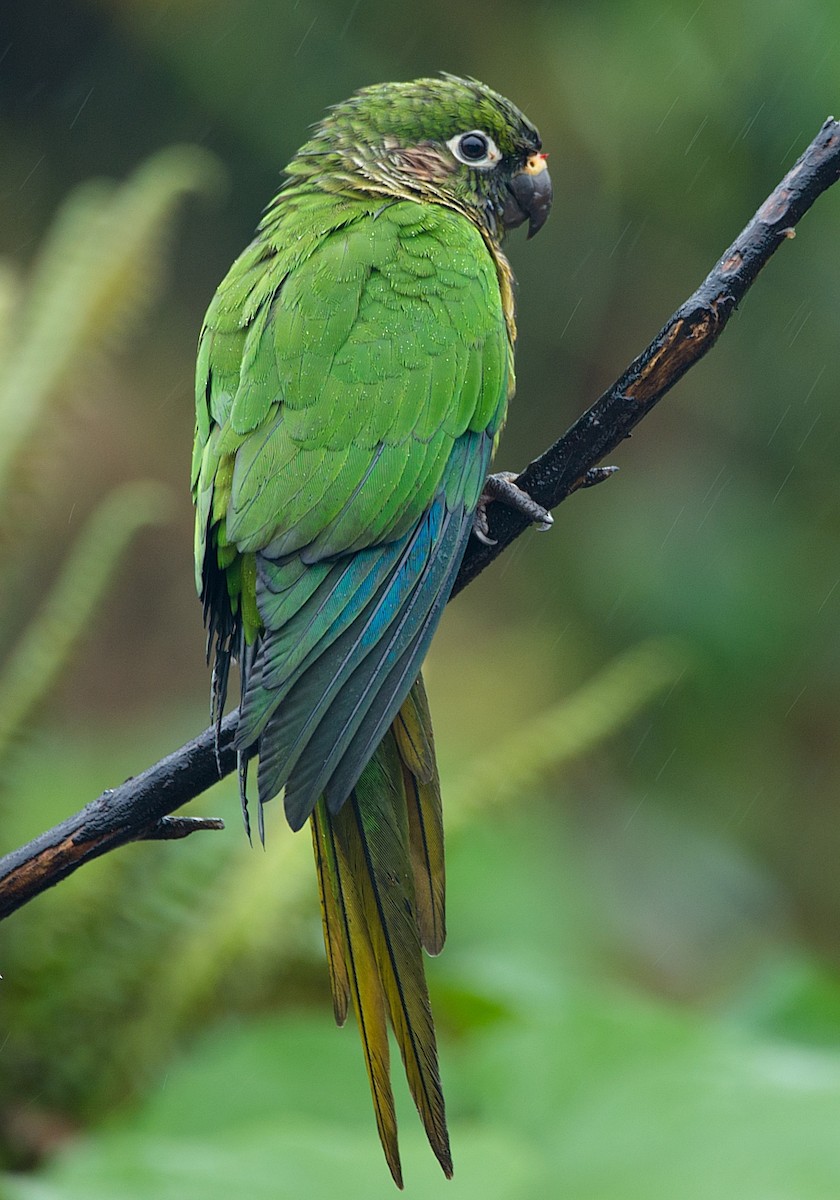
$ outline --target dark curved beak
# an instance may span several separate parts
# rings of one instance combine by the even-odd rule
[[[508,185],[508,194],[502,216],[502,221],[506,230],[515,228],[528,221],[528,238],[532,237],[544,224],[549,214],[552,202],[552,186],[545,155],[537,153],[530,157],[522,171],[513,176]]]

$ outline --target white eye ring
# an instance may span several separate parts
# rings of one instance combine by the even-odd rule
[[[501,153],[492,138],[485,132],[481,130],[471,130],[456,135],[449,139],[446,144],[456,159],[468,166],[475,168],[485,168],[494,166],[501,158]],[[468,156],[462,149],[462,143],[471,138],[482,140],[486,147],[485,153],[477,158]]]

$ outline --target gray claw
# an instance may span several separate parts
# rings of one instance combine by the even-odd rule
[[[473,517],[472,531],[476,538],[485,545],[490,546],[497,544],[497,540],[489,537],[489,528],[486,511],[486,506],[489,500],[483,493]]]
[[[487,477],[477,512],[483,512],[483,528],[486,534],[486,505],[492,500],[496,500],[515,510],[535,524],[540,531],[547,531],[554,524],[552,514],[515,483],[518,477],[514,472],[500,472]]]

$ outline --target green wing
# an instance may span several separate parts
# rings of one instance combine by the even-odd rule
[[[439,206],[396,201],[377,214],[364,204],[342,208],[313,200],[312,211],[295,209],[273,233],[273,241],[258,240],[234,266],[209,311],[201,339],[197,380],[197,429],[194,485],[199,502],[197,566],[203,569],[208,517],[218,545],[280,557],[305,549],[307,563],[395,538],[418,521],[437,490],[456,439],[466,431],[497,430],[507,395],[510,357],[495,267],[479,233],[467,220]],[[300,238],[296,228],[306,221],[319,235]]]
[[[442,206],[399,201],[375,210],[367,202],[308,196],[280,209],[224,280],[206,318],[199,351],[194,488],[197,508],[196,557],[212,635],[224,654],[240,632],[248,644],[263,634],[245,683],[238,742],[242,750],[259,743],[261,801],[286,786],[286,810],[295,828],[305,820],[322,790],[330,794],[330,775],[314,766],[326,743],[337,739],[332,806],[337,810],[413,682],[464,547],[512,382],[511,354],[494,260],[475,226]],[[353,673],[364,698],[351,712],[337,698]],[[365,624],[364,638],[348,641],[353,621]]]

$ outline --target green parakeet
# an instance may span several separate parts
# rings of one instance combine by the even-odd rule
[[[196,570],[214,662],[212,708],[220,720],[232,657],[238,661],[242,692],[236,736],[244,813],[249,759],[257,758],[258,812],[282,790],[290,827],[311,823],[335,1016],[341,1025],[352,1002],[361,1035],[380,1137],[393,1178],[402,1186],[385,1022],[390,1021],[428,1139],[447,1176],[451,1161],[422,949],[436,955],[444,942],[444,858],[440,791],[429,712],[419,670],[464,554],[513,385],[514,322],[511,269],[499,245],[506,230],[525,221],[533,234],[548,215],[552,191],[537,129],[507,100],[477,81],[446,77],[368,87],[332,109],[288,165],[284,184],[265,212],[255,238],[223,279],[207,313],[199,342],[192,488],[196,507]]]

